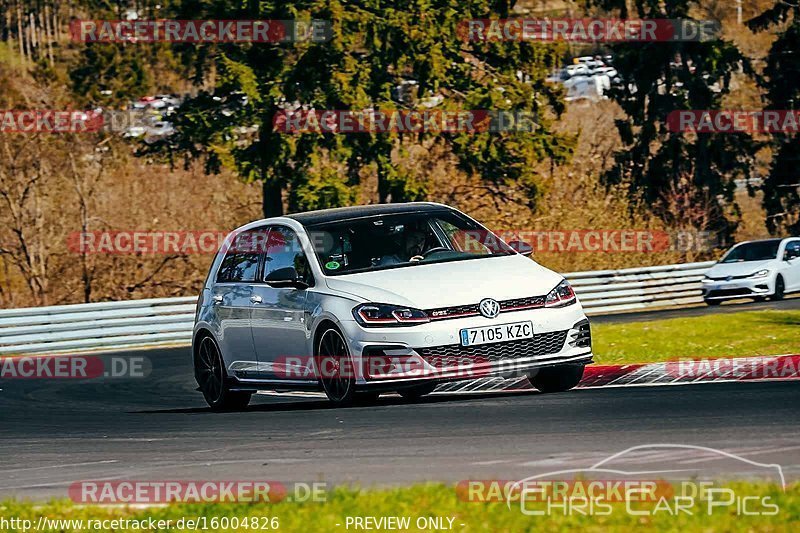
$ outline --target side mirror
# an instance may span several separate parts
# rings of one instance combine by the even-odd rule
[[[309,285],[301,278],[294,267],[286,267],[272,271],[266,276],[264,281],[270,286],[276,288],[294,288],[300,290],[308,288]]]
[[[533,252],[533,248],[529,243],[522,241],[516,240],[508,243],[510,247],[520,254],[526,256],[531,256]]]

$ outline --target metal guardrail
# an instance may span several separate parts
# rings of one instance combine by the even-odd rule
[[[191,342],[196,297],[181,297],[0,310],[0,355],[17,354],[31,354],[157,346],[166,344],[185,345]],[[571,273],[567,275],[588,315],[593,315],[679,305],[702,303],[700,280],[714,262],[705,262],[630,269]]]
[[[0,355],[11,354],[28,354],[151,346],[168,343],[185,344],[190,343],[197,297],[183,297],[122,301],[72,305],[0,310]]]
[[[572,285],[588,315],[594,315],[641,310],[651,308],[703,303],[701,282],[705,273],[715,262],[704,262],[667,265],[653,267],[568,273],[564,275]]]

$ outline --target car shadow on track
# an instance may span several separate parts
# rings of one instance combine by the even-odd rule
[[[370,409],[399,406],[405,407],[445,403],[457,401],[475,401],[487,399],[500,399],[515,396],[541,394],[532,390],[461,394],[437,394],[414,401],[407,401],[400,397],[389,396],[380,398],[370,404],[356,404],[345,407],[337,407],[322,399],[305,399],[287,398],[251,405],[241,411],[213,411],[208,407],[157,409],[130,411],[131,414],[203,414],[226,415],[241,414],[251,412],[282,412],[345,409],[349,410],[360,409]]]

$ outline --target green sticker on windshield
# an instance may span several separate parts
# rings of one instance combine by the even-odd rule
[[[335,270],[340,268],[340,263],[336,261],[330,261],[325,264],[325,268],[329,270]]]

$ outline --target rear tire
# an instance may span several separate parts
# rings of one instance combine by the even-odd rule
[[[200,340],[200,344],[194,358],[195,377],[201,392],[210,408],[215,411],[228,411],[243,410],[249,404],[252,393],[231,391],[227,383],[227,374],[224,363],[216,343],[211,336],[205,336]]]
[[[782,276],[778,275],[776,279],[775,285],[775,289],[773,293],[769,298],[773,301],[779,301],[783,299],[785,294],[785,284]]]
[[[583,376],[585,365],[577,364],[565,364],[551,367],[545,367],[531,373],[528,377],[532,385],[538,390],[543,393],[562,392],[572,389],[579,383]]]
[[[399,390],[398,393],[407,401],[413,402],[418,401],[423,397],[433,392],[436,387],[436,383],[426,383],[413,387]]]

